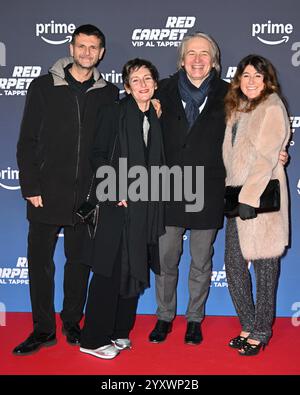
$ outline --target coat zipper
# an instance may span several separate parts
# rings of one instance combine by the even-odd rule
[[[81,142],[81,118],[79,104],[78,99],[75,95],[76,104],[77,108],[78,121],[79,125],[78,135],[77,154],[76,171],[75,176],[75,180],[74,199],[74,208],[73,213],[75,213],[77,200],[77,185],[78,181],[79,165],[80,154]],[[74,223],[74,219],[72,222]]]

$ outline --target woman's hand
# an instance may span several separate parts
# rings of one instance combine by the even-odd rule
[[[160,118],[160,117],[162,114],[161,104],[159,100],[157,99],[151,99],[151,102],[156,112],[158,118]]]
[[[239,216],[242,220],[246,220],[256,218],[257,216],[255,209],[255,208],[249,205],[241,203],[239,203],[238,210]]]
[[[127,201],[123,200],[121,201],[116,205],[120,207],[123,206],[127,208],[128,206]]]

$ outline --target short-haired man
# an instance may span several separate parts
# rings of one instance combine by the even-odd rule
[[[92,170],[89,163],[89,153],[95,130],[98,112],[102,105],[107,105],[118,99],[118,88],[104,80],[96,67],[104,55],[105,47],[105,35],[94,25],[82,25],[74,31],[70,48],[71,57],[59,59],[50,69],[48,74],[37,78],[31,84],[27,96],[17,149],[17,156],[22,194],[27,201],[27,217],[29,221],[28,248],[28,262],[33,323],[33,331],[27,339],[13,350],[14,355],[27,355],[37,351],[43,346],[50,346],[56,344],[56,329],[54,303],[54,273],[55,269],[53,257],[59,229],[64,228],[64,245],[66,260],[64,271],[64,298],[61,316],[63,323],[63,330],[69,344],[80,345],[80,328],[79,323],[83,314],[90,268],[83,264],[82,252],[85,227],[76,220],[76,210],[87,196],[92,177]]]
[[[191,260],[189,276],[189,300],[186,313],[187,327],[185,342],[189,344],[199,344],[202,340],[200,324],[204,316],[204,308],[209,289],[211,276],[213,245],[218,228],[222,227],[223,219],[223,201],[225,173],[222,157],[222,148],[225,126],[223,99],[227,91],[227,83],[220,79],[219,48],[211,37],[202,33],[196,33],[184,37],[179,50],[178,72],[160,83],[157,95],[162,104],[162,121],[166,160],[168,167],[176,165],[181,167],[188,166],[204,166],[204,209],[198,212],[185,212],[186,201],[172,201],[166,204],[166,232],[160,239],[160,253],[161,275],[156,275],[156,294],[158,307],[157,312],[158,320],[154,329],[149,336],[149,341],[157,343],[165,340],[172,327],[172,321],[176,314],[176,290],[178,278],[178,267],[182,250],[182,236],[186,230],[190,228],[190,244]]]

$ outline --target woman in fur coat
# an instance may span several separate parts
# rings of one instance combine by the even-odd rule
[[[229,346],[237,348],[240,355],[248,356],[257,354],[268,342],[271,337],[280,260],[288,243],[289,234],[288,197],[286,177],[283,165],[278,159],[280,151],[285,149],[290,136],[290,123],[285,107],[279,95],[279,86],[273,65],[265,58],[255,55],[249,55],[240,61],[225,100],[227,124],[223,146],[223,157],[227,175],[226,185],[243,186],[239,195],[238,218],[228,218],[226,229],[225,263],[229,290],[242,327],[240,335],[230,341]],[[271,179],[278,179],[280,183],[281,202],[280,211],[256,214],[256,209],[260,204],[260,197]],[[250,260],[254,266],[256,281],[256,302],[254,305],[251,287],[251,278],[247,267]]]

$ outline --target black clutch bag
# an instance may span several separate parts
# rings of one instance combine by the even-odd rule
[[[278,179],[273,179],[269,181],[269,182],[260,198],[260,204],[259,208],[256,208],[256,213],[262,213],[278,211],[280,210],[280,184]],[[227,186],[225,190],[224,207],[224,214],[228,217],[233,217],[238,216],[238,197],[241,190],[242,186]]]

